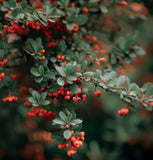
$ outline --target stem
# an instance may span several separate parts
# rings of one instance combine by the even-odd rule
[[[141,98],[139,95],[138,99],[139,98],[138,100],[136,97],[129,96],[128,94],[124,96],[126,97],[121,99],[126,102],[132,104],[125,99],[125,98],[129,98],[131,100],[136,101],[141,104],[145,106],[148,106],[149,104],[145,102],[144,101],[144,96],[143,94]],[[107,89],[100,85],[98,84],[101,83],[97,81],[90,77],[90,81],[92,82],[97,86],[109,92],[117,95],[120,96],[120,90],[115,90],[117,91],[111,90],[111,88],[107,88]],[[85,77],[81,77],[79,78],[85,81],[86,78]],[[103,84],[104,82],[107,86],[107,83],[103,81]],[[120,89],[119,87],[118,89]]]

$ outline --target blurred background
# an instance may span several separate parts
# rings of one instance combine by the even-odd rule
[[[117,113],[121,106],[119,97],[103,91],[101,97],[95,97],[91,93],[87,100],[87,101],[76,106],[76,111],[79,117],[84,117],[83,131],[86,133],[84,146],[79,149],[77,154],[72,157],[68,158],[66,154],[65,150],[59,150],[56,145],[54,145],[50,137],[51,136],[50,129],[51,123],[45,124],[42,120],[30,118],[25,115],[29,108],[23,106],[23,102],[19,102],[14,104],[5,104],[0,101],[0,160],[66,160],[70,159],[79,160],[141,160],[153,158],[153,113],[142,108],[131,112],[129,115],[120,117]],[[137,30],[139,33],[139,44],[145,49],[147,54],[141,58],[137,57],[131,64],[125,64],[125,69],[120,68],[121,74],[128,74],[132,81],[136,82],[141,86],[146,82],[153,82],[153,0],[148,0],[138,1],[138,0],[134,3],[128,0],[130,7],[136,12],[126,12],[121,6],[115,6],[115,8],[106,15],[101,16],[99,13],[96,20],[91,16],[93,23],[99,23],[95,29],[90,29],[90,24],[88,24],[89,29],[87,34],[94,35],[107,47],[108,42],[114,43],[114,37],[120,35],[125,36],[127,32],[132,34]],[[0,97],[2,98],[6,88],[2,88],[0,92]],[[31,3],[40,4],[42,1],[31,1]],[[114,27],[118,27],[119,33],[115,31]],[[90,92],[93,93],[92,89],[89,85]],[[119,18],[119,22],[115,22],[118,20]]]

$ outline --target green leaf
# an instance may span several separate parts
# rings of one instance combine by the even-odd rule
[[[29,96],[28,101],[33,104],[34,102],[36,105],[37,101],[32,97],[30,97]]]
[[[3,1],[3,5],[8,8],[11,8],[11,6],[9,2],[5,1]]]
[[[64,86],[65,82],[65,80],[61,77],[60,76],[57,80],[58,85],[63,86]]]
[[[55,68],[60,75],[64,77],[66,76],[66,75],[62,67],[59,67],[55,66]]]
[[[65,139],[69,139],[70,138],[72,134],[70,130],[65,130],[63,133],[63,135]]]
[[[17,17],[17,15],[19,15],[22,11],[22,9],[20,8],[16,8],[12,11],[13,15],[13,16]]]
[[[107,13],[108,11],[107,7],[103,4],[101,2],[100,7],[100,9],[102,13]]]
[[[50,102],[47,100],[42,100],[40,101],[41,105],[48,105]]]
[[[66,123],[61,119],[54,119],[53,121],[55,124],[66,125]]]
[[[16,3],[16,1],[14,0],[9,0],[9,3],[11,7],[15,7]]]
[[[40,73],[44,73],[44,67],[43,66],[39,66],[39,71]]]
[[[84,75],[84,77],[90,77],[94,75],[94,73],[92,72],[85,72]]]
[[[99,53],[100,52],[96,51],[91,55],[91,57],[96,58],[98,57]]]
[[[43,77],[41,76],[39,77],[35,77],[35,81],[38,83],[41,83],[43,81]]]
[[[83,14],[79,14],[78,16],[73,19],[73,22],[76,24],[81,25],[85,24],[88,20],[88,17],[87,16]]]
[[[59,113],[60,118],[66,122],[67,124],[67,117],[65,113],[61,111]]]
[[[38,101],[40,99],[40,95],[38,91],[34,90],[33,89],[32,93],[31,93],[34,98]]]
[[[67,80],[74,81],[78,79],[74,76],[69,76],[68,75]]]
[[[74,28],[73,24],[71,23],[67,23],[66,26],[68,30],[73,30]]]
[[[74,93],[78,93],[79,92],[79,88],[77,84],[74,84],[70,86],[70,91],[72,91]]]
[[[69,113],[67,117],[67,121],[70,122],[72,119],[72,115],[73,117],[72,113]]]
[[[123,86],[126,82],[127,80],[126,76],[122,75],[124,76],[120,76],[117,81],[116,86],[119,87]]]
[[[148,97],[153,96],[153,85],[149,87],[146,92],[145,96]]]
[[[153,86],[153,83],[145,83],[143,87],[144,90],[145,88],[145,90],[152,86]]]
[[[78,119],[75,119],[71,121],[70,124],[72,125],[76,125],[82,123],[82,120]]]
[[[25,43],[27,50],[31,51],[29,52],[35,53],[37,50],[37,45],[33,39],[32,38],[28,38],[28,39]]]
[[[40,17],[42,20],[47,22],[47,20],[46,16],[45,16],[42,14],[40,14]]]
[[[153,107],[152,106],[148,106],[144,108],[147,109],[145,110],[152,111],[153,109]]]
[[[60,40],[60,43],[59,41],[58,45],[62,52],[64,52],[65,51],[67,47],[65,41],[66,40]]]
[[[75,33],[73,35],[73,39],[75,43],[81,42],[80,41],[78,35]]]
[[[22,8],[24,9],[28,7],[28,2],[25,0],[23,0],[21,3]]]
[[[31,74],[37,77],[41,75],[38,70],[37,68],[33,67],[31,69]]]
[[[100,0],[91,0],[88,2],[93,3],[95,3],[99,1]]]
[[[8,53],[7,44],[5,40],[0,39],[0,59],[2,59],[6,56],[7,56]]]
[[[47,92],[43,92],[42,94],[41,92],[41,100],[45,100],[47,96]]]
[[[52,93],[58,91],[60,88],[60,86],[56,84],[52,85],[51,84],[49,91],[50,92]]]
[[[124,61],[128,64],[132,63],[131,62],[131,59],[128,57],[124,57]]]
[[[81,137],[82,136],[80,132],[76,132],[72,135],[74,136],[78,136]]]
[[[139,89],[139,88],[135,83],[131,83],[129,86],[129,91],[135,91],[133,92],[138,93]]]
[[[118,73],[114,71],[111,71],[109,74],[109,78],[112,79],[116,77]]]
[[[1,6],[1,11],[4,12],[8,11],[10,9],[4,6]]]
[[[42,25],[47,26],[47,24],[46,17],[44,20],[40,19],[39,20],[39,21]]]
[[[55,79],[55,74],[54,73],[50,71],[46,71],[43,75],[45,78],[50,79]]]
[[[146,53],[147,52],[143,49],[137,46],[134,46],[133,48],[137,55],[142,56],[144,56]]]
[[[87,62],[88,61],[84,60],[81,65],[81,72],[85,72],[84,71],[87,67]]]

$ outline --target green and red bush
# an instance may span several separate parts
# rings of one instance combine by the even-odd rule
[[[148,14],[148,10],[143,3],[138,3],[115,0],[91,0],[87,1],[53,0],[48,1],[4,0],[0,0],[0,7],[0,75],[1,101],[6,108],[14,102],[16,106],[20,106],[20,111],[22,115],[34,118],[42,124],[51,127],[35,136],[31,135],[32,139],[37,139],[37,137],[48,137],[46,138],[40,138],[41,141],[55,143],[59,149],[66,149],[67,155],[71,156],[77,153],[78,148],[82,147],[85,139],[85,132],[82,131],[82,126],[84,126],[83,119],[77,117],[76,111],[79,105],[86,103],[91,95],[98,96],[103,96],[103,92],[110,92],[120,97],[121,105],[117,108],[119,116],[129,114],[140,107],[143,107],[150,111],[153,106],[153,84],[147,83],[140,87],[129,79],[127,69],[134,70],[131,64],[136,59],[145,55],[145,51],[140,45],[142,40],[139,33],[134,26],[138,23],[143,22]],[[27,146],[20,154],[26,159],[28,152],[43,152],[42,146],[38,146],[38,151],[32,151],[31,146]],[[111,100],[108,94],[108,101],[112,101]],[[115,108],[113,114],[117,114]],[[132,30],[130,35],[128,30]]]

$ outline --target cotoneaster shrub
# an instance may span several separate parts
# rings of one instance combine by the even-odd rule
[[[113,0],[99,0],[81,1],[58,0],[43,1],[8,0],[10,1],[0,0],[0,37],[0,87],[6,90],[1,99],[6,104],[20,102],[29,109],[26,116],[43,119],[45,124],[52,124],[51,134],[45,134],[52,138],[59,149],[66,148],[67,155],[71,156],[77,153],[77,149],[81,147],[85,138],[85,133],[82,131],[83,119],[76,117],[75,108],[81,102],[87,101],[89,93],[95,96],[102,96],[103,90],[110,92],[119,96],[121,101],[122,107],[118,106],[118,113],[120,116],[129,114],[138,107],[143,106],[148,110],[152,110],[153,104],[153,85],[150,83],[145,84],[141,88],[127,77],[124,69],[126,64],[130,64],[135,57],[142,56],[146,53],[139,45],[138,38],[138,32],[132,35],[128,34],[124,37],[120,35],[123,28],[114,20],[109,17],[109,10],[113,10],[117,16],[116,19],[125,18],[139,19],[143,20],[148,13],[148,11],[142,3],[129,3],[125,1]],[[98,33],[104,32],[104,42],[102,41],[103,37],[98,37]],[[92,93],[88,90],[89,86],[94,92]],[[100,20],[104,24],[98,23]]]

